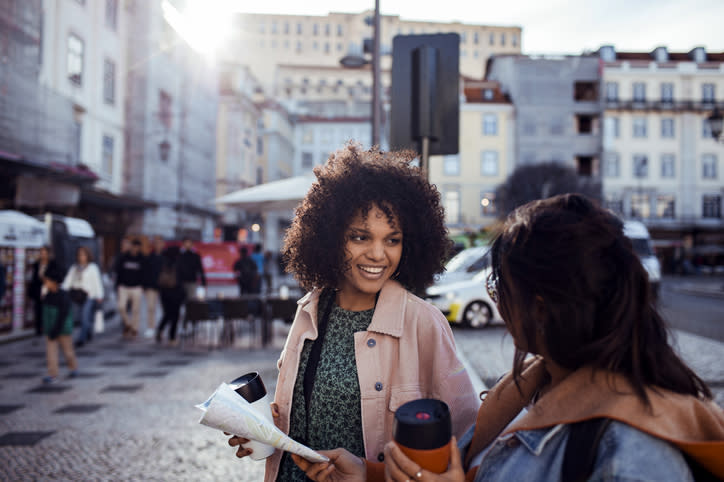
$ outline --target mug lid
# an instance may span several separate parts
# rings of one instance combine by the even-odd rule
[[[402,446],[418,450],[426,450],[440,448],[449,442],[452,434],[450,413],[447,404],[437,399],[419,399],[405,403],[398,408],[395,414],[393,430],[394,440]]]
[[[267,392],[263,382],[258,372],[250,372],[235,379],[231,382],[229,384],[237,393],[250,403],[253,403],[265,396]]]

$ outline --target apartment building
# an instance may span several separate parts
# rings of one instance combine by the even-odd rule
[[[314,167],[325,163],[332,152],[344,147],[347,142],[359,143],[367,149],[371,144],[371,130],[368,116],[332,116],[300,115],[295,117],[295,137],[294,176],[310,174]]]
[[[461,102],[460,113],[459,154],[431,157],[429,179],[440,190],[446,213],[446,223],[453,232],[461,230],[477,230],[494,222],[497,216],[495,201],[495,189],[510,173],[514,164],[515,114],[511,100],[502,92],[500,83],[463,78],[462,82],[464,98]]]
[[[641,219],[648,225],[660,248],[667,249],[683,246],[724,244],[724,222],[722,215],[724,145],[712,138],[707,119],[715,107],[724,108],[724,53],[709,53],[702,47],[697,47],[688,52],[669,52],[666,47],[659,47],[651,52],[618,52],[611,46],[603,46],[598,51],[602,64],[604,122],[602,175],[606,205],[628,218]]]

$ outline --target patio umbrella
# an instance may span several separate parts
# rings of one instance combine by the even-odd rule
[[[316,177],[312,175],[289,178],[262,184],[230,193],[215,199],[215,203],[261,212],[291,209],[295,208],[306,195]]]

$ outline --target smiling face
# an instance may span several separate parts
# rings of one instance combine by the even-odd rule
[[[378,207],[373,205],[365,218],[359,213],[353,217],[345,233],[345,246],[346,260],[349,267],[338,286],[337,303],[343,309],[354,311],[366,310],[374,307],[376,296],[386,281],[396,272],[402,255],[403,237],[399,221],[395,215],[391,220]]]

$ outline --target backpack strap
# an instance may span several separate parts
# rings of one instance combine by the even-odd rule
[[[592,473],[597,457],[598,447],[602,437],[612,420],[608,418],[596,418],[569,425],[569,434],[565,450],[561,473],[561,481],[583,482],[587,480]]]

